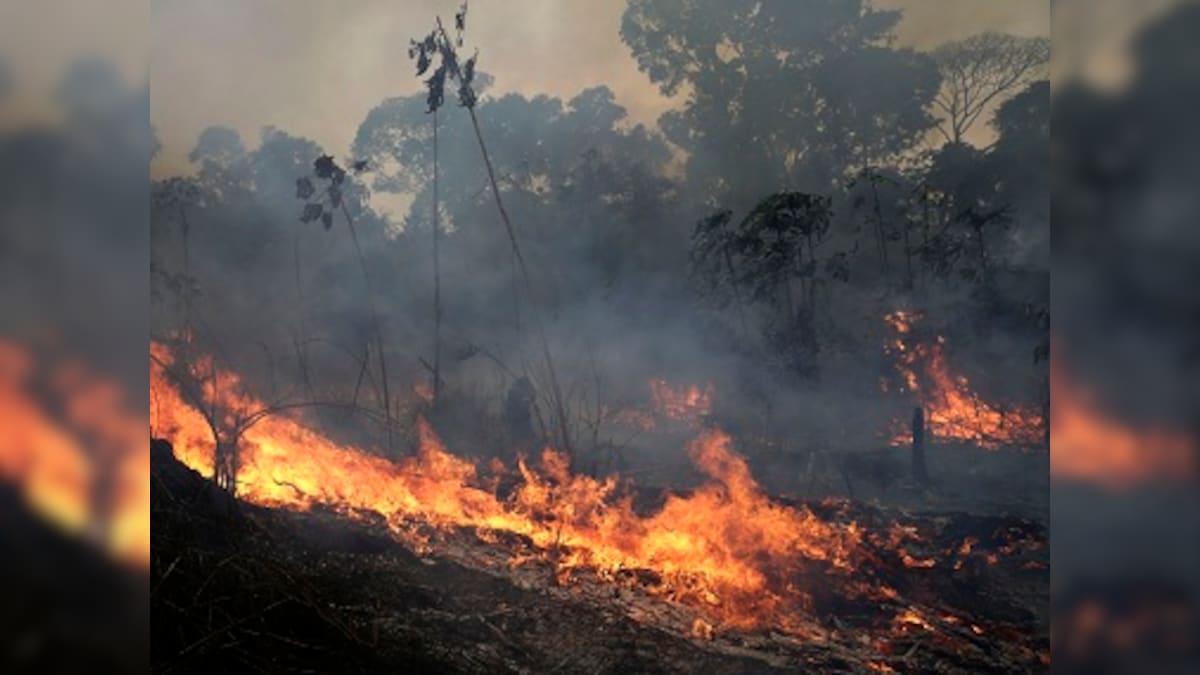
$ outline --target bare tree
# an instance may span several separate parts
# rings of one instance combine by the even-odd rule
[[[473,86],[478,53],[461,62],[458,51],[463,45],[467,6],[465,1],[455,16],[455,37],[451,38],[438,16],[433,30],[420,41],[412,40],[408,56],[417,61],[417,74],[422,77],[433,65],[435,56],[441,61],[425,82],[428,90],[427,104],[431,113],[444,105],[446,85],[450,81],[457,82],[459,105],[468,112],[486,171],[496,207],[511,245],[513,258],[523,280],[533,322],[536,328],[549,379],[550,388],[562,449],[570,453],[572,445],[566,408],[540,309],[535,301],[534,286],[515,230],[503,202],[492,161],[481,131],[476,111],[478,95]]]
[[[932,54],[942,76],[942,88],[932,105],[944,118],[937,127],[948,142],[959,143],[984,112],[1002,96],[1019,89],[1038,79],[1043,79],[1050,56],[1050,41],[1045,38],[1031,38],[993,32],[985,32],[965,39],[944,44],[935,49]]]

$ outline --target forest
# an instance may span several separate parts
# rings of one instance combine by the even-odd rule
[[[652,124],[634,122],[610,86],[583,84],[570,96],[501,91],[467,4],[410,29],[411,41],[376,45],[394,58],[396,86],[355,122],[351,148],[329,148],[276,125],[249,139],[230,126],[208,125],[189,150],[187,171],[152,177],[150,201],[150,381],[155,668],[164,672],[226,667],[281,669],[617,672],[626,669],[670,672],[1040,672],[1049,667],[1050,292],[1050,47],[1048,39],[986,30],[919,50],[894,41],[904,12],[853,0],[814,2],[627,0],[618,35],[639,73],[675,104]],[[336,81],[320,83],[320,96],[339,96]]]
[[[738,26],[738,32],[705,33],[710,7],[674,17],[656,3],[632,3],[623,16],[622,37],[642,70],[665,91],[688,90],[685,105],[664,115],[657,130],[628,124],[610,89],[587,87],[571,99],[489,94],[486,63],[428,63],[469,53],[452,31],[417,44],[412,66],[430,91],[381,101],[358,126],[349,159],[336,159],[311,141],[268,127],[252,151],[228,128],[207,128],[189,155],[195,175],[155,180],[152,199],[152,332],[165,343],[194,342],[242,375],[264,399],[343,401],[378,419],[400,423],[402,403],[421,397],[437,416],[493,415],[514,381],[528,378],[537,411],[537,438],[592,455],[584,415],[604,427],[625,403],[647,397],[650,378],[678,388],[715,386],[717,413],[736,424],[846,451],[878,443],[890,402],[879,383],[901,377],[883,347],[895,337],[886,315],[912,312],[918,338],[942,336],[950,368],[995,407],[1043,409],[1048,389],[1048,187],[1044,171],[1049,125],[1046,41],[991,34],[945,45],[930,55],[884,45],[898,12],[851,10],[854,1],[801,17],[756,15],[751,4],[721,8],[720,25]],[[378,194],[410,202],[391,218],[373,208]],[[961,140],[973,126],[990,127],[992,140],[983,148]],[[387,444],[384,432],[351,425]]]
[[[242,673],[1194,673],[1200,656],[1200,244],[1196,230],[1200,4],[1189,0],[475,0],[108,0],[48,0],[0,5],[0,673]]]

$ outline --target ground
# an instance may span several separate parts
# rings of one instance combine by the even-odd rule
[[[919,560],[936,559],[934,569],[901,565],[887,552],[862,576],[894,584],[904,600],[945,609],[945,616],[901,617],[900,605],[871,607],[835,596],[818,599],[812,625],[824,638],[804,640],[770,631],[693,634],[690,609],[648,596],[636,578],[623,586],[585,580],[560,585],[546,564],[533,564],[514,569],[468,532],[449,533],[441,539],[436,554],[417,554],[396,540],[382,524],[319,510],[301,513],[263,509],[237,502],[174,459],[168,445],[156,441],[152,455],[153,557],[152,561],[153,667],[158,672],[577,672],[600,673],[649,672],[763,673],[768,672],[1036,672],[1047,669],[1049,645],[1045,610],[1049,590],[1044,526],[1020,517],[947,513],[907,514],[904,522],[923,532],[922,543],[910,542],[908,553]],[[827,518],[853,517],[864,522],[893,522],[898,514],[843,500],[815,506]],[[961,556],[954,549],[969,536],[981,539],[974,554]],[[999,559],[989,566],[986,550]],[[965,562],[952,572],[950,562]]]

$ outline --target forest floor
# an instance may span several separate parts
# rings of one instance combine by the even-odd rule
[[[382,524],[321,510],[299,512],[265,509],[237,502],[173,458],[169,445],[157,440],[152,449],[152,661],[155,672],[575,672],[598,673],[651,672],[761,673],[768,672],[1044,672],[1049,668],[1049,555],[1045,522],[1013,515],[974,515],[961,511],[901,511],[844,499],[808,504],[820,517],[882,528],[898,524],[920,534],[903,549],[909,558],[930,563],[902,564],[893,550],[875,552],[880,563],[862,571],[864,581],[888,584],[900,593],[895,604],[872,606],[831,597],[819,602],[807,638],[771,630],[694,633],[695,611],[649,594],[635,582],[619,586],[582,577],[558,584],[549,562],[510,566],[510,551],[482,542],[469,531],[443,533],[434,554],[414,553]]]

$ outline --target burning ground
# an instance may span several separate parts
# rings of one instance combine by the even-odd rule
[[[171,476],[155,491],[152,572],[157,585],[155,612],[171,612],[180,634],[155,640],[155,664],[186,669],[244,653],[244,639],[276,646],[316,639],[316,652],[387,644],[380,658],[423,658],[459,670],[540,668],[612,671],[631,666],[688,671],[712,658],[728,672],[816,667],[826,670],[1017,672],[1043,669],[1048,662],[1048,561],[1045,526],[1022,518],[958,513],[907,513],[843,499],[808,503],[772,498],[759,486],[731,436],[713,427],[697,430],[686,451],[707,481],[692,490],[668,490],[573,472],[569,456],[550,449],[508,467],[494,461],[486,468],[449,452],[423,419],[412,430],[413,451],[398,461],[334,441],[294,416],[270,415],[245,428],[236,452],[238,504],[200,479],[213,473],[212,431],[196,402],[229,418],[245,418],[266,405],[241,390],[237,376],[208,365],[210,390],[184,394],[169,375],[177,365],[170,349],[153,346],[151,427],[165,442],[156,449],[155,473]],[[258,612],[278,601],[288,616],[312,618],[309,637],[242,633],[266,619]],[[222,595],[225,582],[287,596],[240,608]],[[271,577],[306,579],[285,589],[270,589]],[[478,648],[454,657],[444,650],[458,641]],[[197,580],[214,564],[212,589]],[[217,608],[223,620],[200,620]],[[344,647],[325,646],[333,633]]]
[[[150,474],[145,411],[132,409],[121,382],[77,357],[64,358],[61,351],[0,335],[0,552],[0,578],[4,578],[4,602],[0,604],[0,672],[146,672],[149,626],[147,571],[150,558]]]

